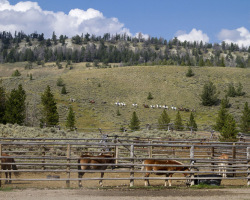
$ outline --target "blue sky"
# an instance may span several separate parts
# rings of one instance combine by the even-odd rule
[[[89,32],[98,35],[102,35],[104,31],[113,33],[117,32],[121,33],[126,32],[134,36],[141,31],[145,36],[149,35],[153,37],[162,37],[168,40],[176,36],[181,40],[202,40],[205,42],[220,42],[223,40],[229,43],[231,42],[250,46],[250,0],[152,0],[127,0],[123,1],[119,0],[31,0],[31,2],[23,1],[22,5],[19,0],[0,0],[0,32],[5,28],[12,30],[15,28],[21,29],[28,33],[34,31],[43,32],[50,37],[53,28],[57,34],[65,34],[70,36],[82,33]],[[9,19],[11,15],[16,19]],[[56,22],[52,23],[53,20],[57,20]]]

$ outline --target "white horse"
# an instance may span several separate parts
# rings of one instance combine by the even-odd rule
[[[138,104],[135,103],[131,105],[134,107],[138,107]]]
[[[168,109],[168,106],[167,105],[163,105],[162,108],[164,109]]]

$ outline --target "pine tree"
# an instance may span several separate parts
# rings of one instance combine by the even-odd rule
[[[222,142],[236,142],[238,141],[237,136],[238,131],[237,131],[236,127],[236,123],[232,115],[230,114],[228,114],[224,125],[222,128],[219,139]]]
[[[149,91],[147,99],[150,100],[154,99],[153,98],[152,93],[151,95],[151,91],[150,93]]]
[[[176,115],[175,123],[174,123],[176,130],[183,130],[183,125],[181,116],[179,110]]]
[[[57,79],[57,86],[64,86],[64,83],[62,78],[61,77]]]
[[[158,129],[165,130],[167,129],[169,122],[170,124],[170,119],[165,109],[164,109],[161,115],[158,120]]]
[[[191,126],[192,130],[197,131],[197,125],[192,112],[191,112],[190,116],[189,121],[187,124],[187,127],[190,128]]]
[[[44,92],[41,97],[41,101],[43,106],[43,113],[42,111],[43,116],[41,120],[41,124],[42,126],[45,122],[47,126],[57,125],[59,121],[59,115],[57,111],[57,107],[53,94],[51,92],[50,86],[47,86],[46,90]]]
[[[121,114],[119,109],[118,107],[116,114],[118,116],[122,115]]]
[[[237,87],[236,90],[236,96],[241,96],[245,95],[245,92],[241,91],[243,90],[243,86],[242,86],[241,82],[239,82]]]
[[[218,100],[216,92],[216,86],[210,81],[208,82],[204,85],[203,90],[201,95],[202,105],[207,106],[211,106],[216,104]]]
[[[14,77],[21,76],[21,72],[20,74],[19,70],[15,70],[12,75]]]
[[[223,127],[224,127],[226,120],[228,116],[228,112],[226,108],[226,106],[224,102],[222,102],[221,105],[220,109],[218,113],[218,115],[216,119],[216,125],[214,126],[215,130],[221,132]]]
[[[139,130],[140,128],[139,124],[140,125],[139,117],[138,119],[136,112],[134,111],[132,115],[132,117],[130,122],[130,126],[129,126],[131,130]]]
[[[61,94],[67,94],[66,88],[65,85],[62,87]]]
[[[221,105],[222,103],[225,107],[226,108],[230,108],[231,104],[230,105],[228,97],[226,94],[225,96],[221,101]]]
[[[6,122],[7,123],[23,125],[25,118],[25,111],[26,107],[25,106],[26,94],[22,87],[21,83],[16,91],[16,89],[14,89],[12,90],[8,98],[7,97],[6,105],[5,114],[4,118]]]
[[[188,72],[186,73],[186,77],[190,77],[194,76],[194,74],[191,67],[189,65]]]
[[[5,125],[4,114],[5,116],[5,112],[6,106],[5,108],[6,104],[6,95],[4,87],[1,86],[1,82],[2,83],[0,80],[0,123],[4,123]]]
[[[69,112],[67,118],[66,126],[68,129],[69,127],[71,131],[74,130],[75,124],[75,114],[74,114],[72,106],[69,107]]]
[[[228,86],[227,96],[231,97],[235,97],[236,95],[236,91],[234,87],[233,83],[230,83]]]
[[[249,133],[250,131],[250,110],[248,106],[248,102],[246,102],[244,108],[242,112],[241,120],[240,121],[240,125],[241,131],[245,133]]]

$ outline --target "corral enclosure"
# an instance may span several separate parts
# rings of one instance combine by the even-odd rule
[[[12,184],[18,187],[39,187],[36,183],[41,183],[42,187],[78,187],[78,181],[82,179],[83,187],[98,186],[98,181],[100,178],[100,172],[105,172],[104,179],[104,186],[144,186],[144,179],[149,179],[151,184],[159,186],[164,184],[165,176],[157,176],[153,174],[147,178],[142,177],[146,171],[141,169],[143,165],[143,160],[148,159],[171,160],[176,160],[183,163],[183,166],[189,167],[191,177],[187,178],[182,175],[184,171],[160,171],[167,173],[174,172],[173,181],[173,186],[179,185],[185,187],[187,179],[193,181],[198,178],[194,175],[219,174],[219,163],[224,162],[217,158],[223,153],[229,154],[229,159],[225,161],[227,170],[227,178],[218,177],[214,179],[222,179],[222,184],[227,185],[250,185],[249,171],[250,167],[249,163],[250,159],[250,143],[246,141],[234,143],[222,143],[204,140],[176,141],[167,140],[156,138],[122,137],[104,135],[102,138],[65,139],[45,138],[36,139],[28,138],[0,138],[0,153],[5,153],[15,160],[20,176],[16,177],[12,174]],[[81,154],[97,155],[102,154],[114,154],[115,164],[107,164],[109,169],[103,170],[79,170],[86,173],[82,178],[78,178],[78,160]],[[4,183],[5,179],[4,170],[1,170],[1,176],[2,188],[10,185]],[[15,170],[10,170],[10,172],[15,172]],[[0,157],[5,159],[5,156]]]

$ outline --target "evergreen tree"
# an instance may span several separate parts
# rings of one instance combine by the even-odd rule
[[[223,127],[224,127],[226,120],[228,116],[228,112],[226,108],[225,102],[222,102],[221,105],[220,109],[218,113],[218,115],[216,119],[216,125],[214,126],[215,130],[221,132]]]
[[[230,108],[231,104],[229,102],[228,97],[226,94],[225,96],[221,101],[221,105],[222,103],[225,107],[226,108]]]
[[[140,122],[138,117],[137,116],[136,112],[134,111],[132,115],[131,121],[130,122],[130,126],[129,126],[131,130],[139,130],[140,128]]]
[[[239,82],[236,90],[236,94],[237,96],[241,96],[245,95],[245,92],[241,91],[243,90],[243,86],[242,86],[241,82]]]
[[[118,116],[122,115],[121,114],[119,109],[118,107],[116,114]]]
[[[72,106],[69,107],[69,112],[67,118],[66,127],[70,129],[71,131],[74,130],[75,124],[75,114],[74,114]]]
[[[4,123],[5,125],[4,114],[5,116],[6,97],[5,88],[2,86],[1,85],[2,81],[0,81],[0,123]]]
[[[4,118],[6,122],[7,123],[23,125],[25,118],[25,107],[26,93],[23,89],[21,83],[18,87],[18,89],[13,89],[7,99],[6,104],[5,114]]]
[[[230,83],[228,86],[227,96],[231,97],[235,97],[236,95],[236,91],[234,87],[233,83]]]
[[[217,95],[216,92],[216,86],[210,81],[208,82],[204,85],[203,90],[201,95],[202,105],[206,106],[210,106],[215,105],[218,101]]]
[[[176,130],[183,130],[183,125],[181,116],[179,110],[176,115],[175,123],[174,123]]]
[[[194,76],[194,74],[191,67],[189,65],[188,72],[186,73],[186,77],[190,77]]]
[[[244,106],[244,108],[242,112],[242,115],[240,121],[240,125],[241,131],[245,133],[249,133],[250,131],[250,110],[248,106],[248,102],[246,102]]]
[[[153,98],[152,93],[151,95],[151,91],[150,93],[149,91],[147,99],[150,100],[154,99]]]
[[[222,128],[219,139],[222,142],[234,142],[238,141],[237,136],[238,131],[237,131],[236,127],[236,123],[232,115],[230,114],[228,114],[224,125]]]
[[[188,128],[192,128],[192,130],[197,131],[197,127],[198,127],[195,120],[192,111],[190,115],[189,122],[188,121],[187,126]]]
[[[19,70],[15,70],[12,75],[14,77],[21,76],[21,72],[20,74]]]
[[[161,115],[158,120],[158,129],[165,130],[167,129],[169,122],[170,124],[170,119],[165,109],[164,109]]]
[[[67,94],[66,88],[65,85],[62,87],[61,94]]]
[[[62,78],[61,77],[57,79],[57,86],[64,86],[64,83]]]
[[[47,86],[46,90],[44,92],[41,96],[41,100],[43,107],[42,115],[43,115],[42,119],[41,120],[41,125],[45,124],[44,123],[48,126],[57,125],[59,121],[59,115],[57,111],[57,106],[55,101],[54,96],[51,92],[50,86]]]

